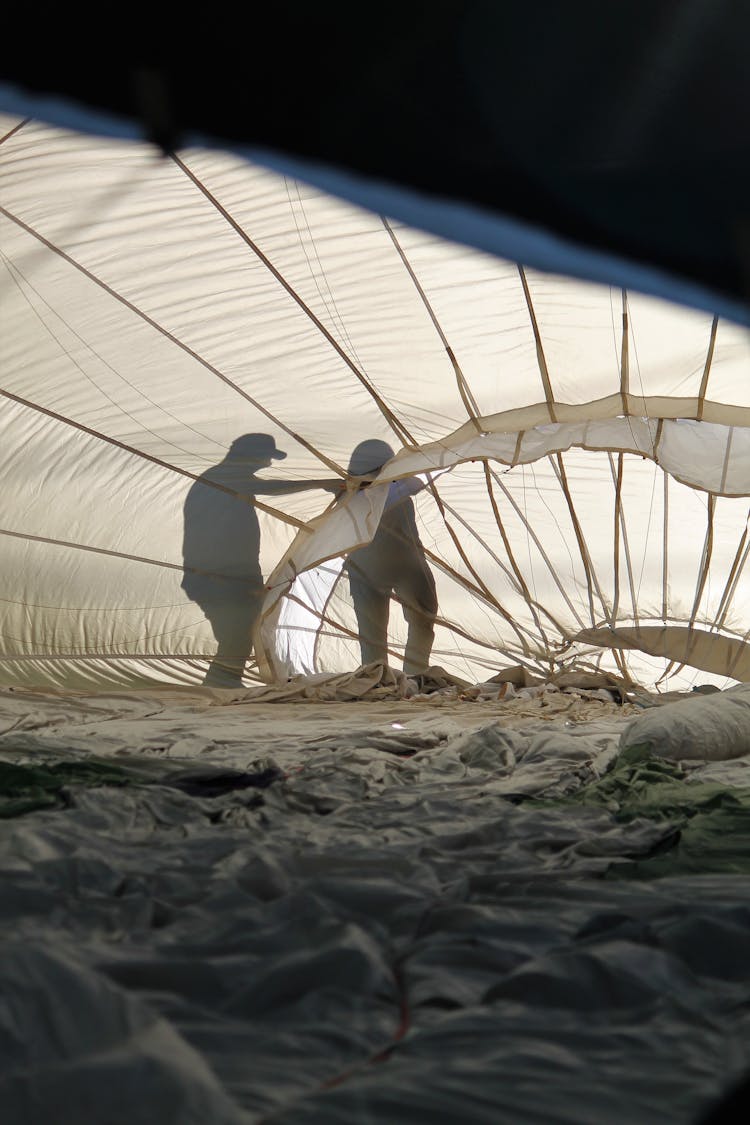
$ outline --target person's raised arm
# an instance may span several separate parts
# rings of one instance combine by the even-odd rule
[[[433,472],[399,479],[391,484],[385,507],[389,509],[407,500],[421,492],[427,487],[441,474]]]
[[[313,490],[320,490],[337,493],[346,489],[345,481],[341,477],[323,478],[317,478],[302,480],[265,479],[257,476],[253,482],[252,490],[253,494],[268,495],[281,495]]]

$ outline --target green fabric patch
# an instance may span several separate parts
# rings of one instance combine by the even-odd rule
[[[90,787],[132,784],[136,779],[132,771],[104,762],[88,759],[83,761],[59,762],[49,765],[21,765],[0,761],[0,820],[15,817],[36,809],[56,807],[62,807],[66,804],[65,791],[68,786],[75,785]]]
[[[620,823],[642,818],[670,823],[675,832],[651,855],[624,863],[615,863],[607,870],[608,879],[643,879],[692,874],[750,874],[750,787],[725,787],[717,783],[686,780],[687,775],[676,763],[653,757],[648,746],[638,745],[624,751],[608,774],[569,797],[554,801],[532,800],[536,804],[597,807],[607,809]]]

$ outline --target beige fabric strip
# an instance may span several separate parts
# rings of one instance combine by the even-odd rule
[[[18,653],[10,655],[0,654],[0,662],[10,664],[38,660],[55,662],[67,660],[82,661],[112,661],[133,660],[178,662],[211,661],[215,656],[215,652],[201,653],[184,653],[166,652],[152,653],[137,651],[81,651],[74,650],[57,653]],[[169,690],[179,690],[180,685],[166,684],[163,686]]]
[[[470,561],[462,545],[458,536],[447,519],[446,510],[435,485],[431,482],[429,486],[441,515],[445,526],[459,555],[475,581],[483,599],[501,614],[516,634],[525,653],[530,654],[528,643],[511,614],[504,608],[484,582]],[[457,577],[456,572],[451,569],[452,574]],[[429,557],[434,557],[430,553]]]
[[[615,472],[613,457],[610,452],[608,458],[615,488],[613,560],[614,574],[614,591],[611,617],[613,622],[616,622],[618,617],[620,590],[620,533],[622,508],[621,503],[622,473],[623,469],[621,453],[618,457],[618,468]]]
[[[744,677],[740,672],[745,654],[750,648],[747,643],[750,639],[750,628],[743,634],[742,641],[743,648],[738,648],[733,657],[728,668],[727,675],[743,681],[750,680],[750,675]]]
[[[193,568],[185,567],[181,565],[151,558],[139,556],[80,543],[41,536],[0,528],[0,535],[31,542],[35,542],[114,557],[180,571],[187,570],[193,572]]]
[[[453,508],[443,501],[446,510],[482,547],[509,579],[511,575],[504,563],[480,536],[472,529],[470,524]],[[525,636],[531,640],[533,646],[538,639],[530,630],[518,624],[514,617],[502,605],[498,599],[494,599],[490,604],[502,614],[511,626],[518,637],[524,654],[531,655]],[[457,572],[443,563],[441,568],[445,574],[450,574],[454,579],[459,578]],[[476,591],[481,596],[483,601],[488,601],[483,591],[487,588],[482,583],[482,587],[477,587]],[[433,559],[438,558],[425,549],[428,556]],[[527,603],[529,607],[533,614],[531,603]]]
[[[433,309],[429,300],[406,254],[390,224],[385,216],[381,216],[381,221],[390,238],[416,289],[432,323],[435,328],[447,354],[453,368],[460,396],[468,415],[478,432],[483,432],[477,418],[481,412],[460,366]]]
[[[729,676],[744,682],[750,682],[750,647],[747,642],[750,632],[742,638],[709,632],[703,629],[672,625],[641,625],[637,629],[633,627],[599,628],[583,630],[572,639],[576,642],[606,648],[637,649],[651,655],[671,660],[671,666],[683,663],[686,651],[689,658],[687,662],[694,667],[713,674]]]
[[[551,576],[573,617],[582,629],[584,627],[584,623],[574,606],[550,559],[531,525],[515,499],[497,474],[493,472],[493,478],[502,491],[526,529],[527,533],[539,552]],[[566,636],[568,632],[559,626],[561,635]]]
[[[689,620],[687,626],[688,631],[692,631],[694,628],[700,604],[709,574],[713,549],[714,517],[716,499],[715,495],[709,495],[707,509],[707,523],[701,562],[698,573],[695,596]],[[686,647],[681,666],[690,662],[689,655],[689,647]]]
[[[623,287],[622,292],[622,335],[620,365],[621,369],[621,392],[623,414],[628,415],[629,377],[629,323],[627,299],[627,292]]]
[[[710,332],[709,341],[703,373],[698,396],[698,404],[696,414],[696,419],[700,421],[703,417],[705,403],[705,399],[709,377],[710,370],[713,357],[717,333],[718,322],[719,318],[716,314],[713,318]]]
[[[750,553],[750,544],[748,540],[748,530],[747,525],[743,531],[718,609],[714,628],[719,629],[723,628],[730,609],[732,601]]]
[[[668,534],[669,516],[669,477],[668,473],[663,473],[663,531],[662,546],[663,552],[662,575],[662,617],[665,622],[668,616],[668,588],[669,570],[668,566],[669,552],[669,538]]]
[[[561,454],[549,458],[565,497],[587,580],[589,604],[591,613],[592,625],[596,625],[596,616],[594,608],[593,593],[595,589],[602,608],[603,614],[606,620],[611,620],[611,613],[608,608],[595,572],[575,508],[568,484],[566,471]]]
[[[492,482],[492,473],[486,460],[483,464],[488,495],[498,530],[501,536],[505,550],[518,586],[530,611],[546,649],[550,650],[550,641],[542,625],[535,601],[517,562],[499,510]],[[553,621],[554,626],[559,629],[559,625]]]
[[[523,440],[526,432],[522,429],[518,433],[512,460],[511,463],[511,467],[517,466],[520,460]]]
[[[734,427],[730,427],[728,432],[724,460],[722,470],[722,475],[719,490],[720,493],[724,493],[727,478],[734,433]]]
[[[723,629],[726,619],[732,606],[732,600],[739,584],[742,572],[750,554],[750,545],[748,541],[748,530],[747,525],[740,538],[728,578],[725,583],[719,606],[716,611],[716,619],[712,625],[712,629]]]
[[[29,118],[25,118],[18,123],[0,138],[0,146],[17,133],[33,119]]]
[[[540,332],[524,268],[519,263],[518,270],[535,340],[537,358],[550,420],[554,422],[558,421],[555,406],[555,401]]]
[[[610,464],[616,491],[616,505],[619,510],[620,528],[634,620],[638,623],[638,609],[634,578],[634,571],[624,508],[622,501],[622,487],[624,475],[624,455],[619,452],[617,473],[615,478],[613,461],[610,454]],[[613,619],[616,620],[617,616],[613,608]]]

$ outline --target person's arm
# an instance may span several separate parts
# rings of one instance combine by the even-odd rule
[[[340,477],[328,478],[319,478],[304,480],[265,479],[258,477],[253,481],[253,494],[268,495],[289,494],[318,489],[335,493],[345,488],[345,482]]]
[[[431,482],[433,474],[425,474],[418,476],[409,477],[395,481],[390,486],[385,505],[385,511],[405,501],[425,489]]]

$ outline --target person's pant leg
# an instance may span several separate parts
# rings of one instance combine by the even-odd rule
[[[376,587],[360,576],[356,576],[350,572],[349,577],[350,590],[357,619],[361,657],[361,661],[363,665],[375,662],[388,663],[387,644],[387,633],[389,606],[389,594]]]
[[[434,637],[434,626],[438,606],[434,576],[425,561],[416,561],[403,576],[395,588],[395,592],[402,604],[405,619],[408,626],[407,640],[404,659],[404,671],[408,674],[417,674],[425,671],[429,665]]]
[[[217,640],[217,649],[203,683],[208,686],[241,686],[243,673],[252,649],[252,635],[259,607],[258,599],[254,599],[245,603],[222,602],[214,604],[207,613]]]
[[[191,583],[188,593],[200,607],[211,625],[217,644],[217,649],[203,682],[206,686],[225,687],[241,686],[244,669],[252,649],[252,634],[260,610],[262,593],[256,583],[203,579]]]

